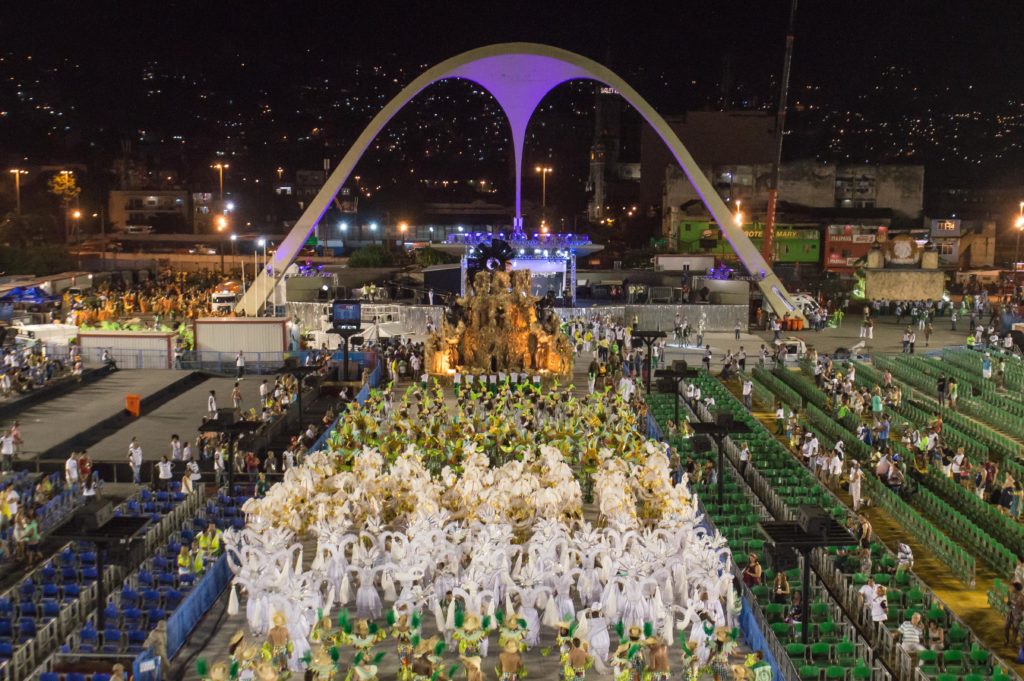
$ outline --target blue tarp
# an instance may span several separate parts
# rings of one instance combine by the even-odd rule
[[[56,296],[51,296],[38,286],[30,287],[16,287],[0,296],[0,301],[15,303],[39,303],[50,302],[58,300]]]

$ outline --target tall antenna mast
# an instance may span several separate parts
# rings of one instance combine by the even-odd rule
[[[791,0],[786,41],[784,60],[780,85],[775,134],[776,134],[776,144],[775,155],[771,171],[768,203],[766,219],[762,241],[762,256],[771,263],[773,257],[773,235],[777,210],[779,178],[784,134],[791,66],[795,36],[795,16],[798,0]]]

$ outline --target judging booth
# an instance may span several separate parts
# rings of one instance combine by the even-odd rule
[[[247,371],[258,373],[278,369],[283,366],[286,353],[289,348],[289,319],[282,317],[253,318],[231,317],[198,318],[193,323],[195,346],[195,357],[202,367],[221,370],[225,367],[233,367],[238,352],[244,353]]]
[[[88,363],[99,363],[103,362],[104,350],[120,369],[165,369],[171,367],[173,360],[173,350],[177,334],[173,332],[149,331],[80,330],[76,338],[84,361]]]

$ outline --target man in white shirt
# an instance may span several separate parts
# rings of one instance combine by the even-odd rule
[[[170,482],[173,476],[173,469],[172,462],[168,460],[167,455],[161,457],[161,459],[157,464],[159,489],[168,491]]]
[[[192,460],[187,462],[186,468],[188,472],[188,477],[192,480],[194,484],[198,484],[201,480],[201,474],[199,465],[196,461]]]
[[[141,484],[142,454],[142,449],[136,438],[133,437],[130,443],[128,455],[129,463],[133,473],[133,482],[136,484]]]
[[[65,477],[68,488],[75,484],[79,481],[79,468],[77,459],[74,452],[72,451],[65,463]]]
[[[8,429],[0,439],[0,455],[2,455],[3,470],[7,471],[11,471],[13,467],[13,460],[15,449],[15,439],[13,429]]]
[[[743,379],[742,388],[742,397],[744,406],[749,410],[752,410],[752,382],[749,378]]]
[[[744,475],[751,456],[748,444],[744,444],[743,448],[741,449],[739,453],[740,471],[741,475]]]
[[[215,390],[210,390],[208,398],[208,404],[207,408],[208,414],[208,418],[213,419],[217,419],[218,417],[217,404]]]
[[[220,489],[226,482],[226,476],[224,475],[226,470],[226,454],[223,447],[218,447],[215,452],[214,457],[215,484]]]
[[[236,378],[240,379],[244,377],[245,369],[245,359],[243,351],[239,351],[236,357],[235,363],[236,365]]]

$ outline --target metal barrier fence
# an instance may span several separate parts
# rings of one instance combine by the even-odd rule
[[[749,309],[748,305],[677,305],[651,304],[635,305],[631,304],[606,306],[566,308],[554,308],[563,321],[579,320],[590,321],[607,317],[632,323],[635,318],[642,330],[661,330],[671,334],[675,326],[675,317],[678,313],[681,319],[686,319],[694,330],[703,318],[706,332],[734,331],[738,322],[744,331],[748,329]]]

